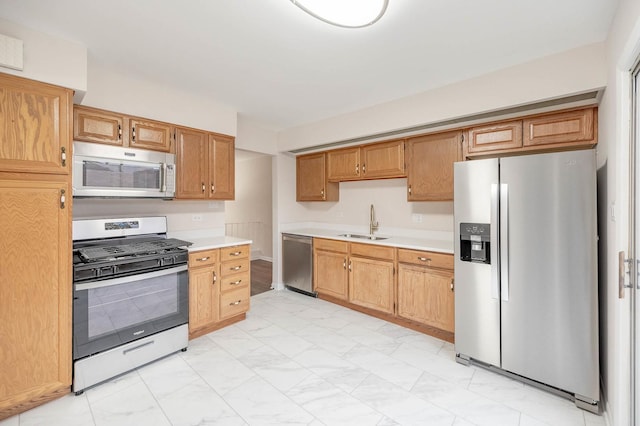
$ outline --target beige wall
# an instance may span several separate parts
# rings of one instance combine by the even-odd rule
[[[601,333],[601,368],[605,392],[607,421],[612,425],[629,425],[630,395],[629,391],[630,381],[630,296],[628,292],[623,300],[618,297],[617,252],[628,248],[628,166],[630,137],[629,132],[629,72],[634,62],[640,55],[640,3],[636,0],[621,0],[606,43],[607,88],[599,109],[598,182],[600,247],[599,254]]]
[[[0,67],[1,72],[15,75],[73,89],[76,91],[76,99],[81,99],[87,89],[87,51],[86,47],[76,43],[53,37],[0,18],[0,33],[23,41],[23,47],[24,51],[23,60],[24,69],[21,71]]]
[[[235,136],[237,125],[237,111],[220,104],[207,97],[184,92],[176,89],[113,71],[96,62],[94,58],[89,55],[88,76],[88,91],[81,104],[149,118],[204,130],[212,131]]]
[[[603,43],[597,43],[500,70],[485,75],[351,113],[331,118],[307,125],[285,130],[278,136],[278,151],[284,151],[363,136],[451,119],[560,97],[601,88],[606,84],[605,52]]]

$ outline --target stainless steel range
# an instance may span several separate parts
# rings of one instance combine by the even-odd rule
[[[73,271],[74,293],[73,308],[73,346],[74,368],[73,390],[77,395],[89,387],[179,350],[186,350],[188,339],[188,275],[187,271],[188,253],[186,247],[192,243],[166,237],[166,217],[145,217],[137,218],[73,220]]]

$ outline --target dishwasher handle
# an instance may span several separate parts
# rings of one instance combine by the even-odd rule
[[[283,241],[292,241],[304,244],[311,245],[312,245],[312,238],[310,237],[293,235],[287,234],[283,234],[282,239],[283,237]]]

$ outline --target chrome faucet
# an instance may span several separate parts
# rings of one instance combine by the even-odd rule
[[[376,220],[374,223],[375,218],[374,207],[372,203],[370,206],[370,219],[369,230],[370,230],[369,234],[373,236],[374,231],[378,229],[379,225],[379,224]]]

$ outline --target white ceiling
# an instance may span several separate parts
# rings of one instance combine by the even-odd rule
[[[242,115],[278,130],[349,112],[483,74],[501,68],[583,45],[605,40],[619,0],[390,0],[386,15],[374,26],[362,29],[343,29],[315,20],[286,0],[0,0],[0,17],[45,33],[81,43],[88,48],[89,60],[157,82],[207,96],[238,111]]]

